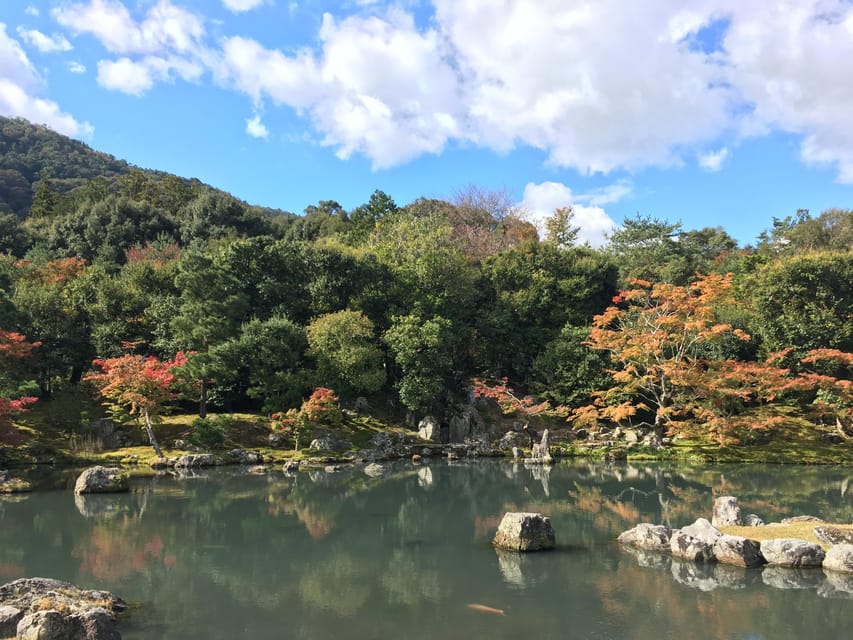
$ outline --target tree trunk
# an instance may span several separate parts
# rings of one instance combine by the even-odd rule
[[[156,439],[150,419],[150,417],[147,410],[144,410],[144,414],[146,429],[149,439],[150,443],[154,449],[154,450],[159,459],[166,459]]]
[[[208,382],[206,378],[202,378],[200,382],[200,391],[199,414],[199,418],[206,418],[207,412],[207,402],[208,386]]]

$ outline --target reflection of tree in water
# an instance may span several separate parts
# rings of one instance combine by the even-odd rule
[[[338,550],[327,559],[318,562],[302,575],[299,581],[299,595],[303,605],[323,611],[330,611],[343,617],[351,617],[365,605],[371,593],[370,582],[370,572],[360,565],[352,555]]]
[[[72,552],[72,556],[80,560],[80,572],[105,582],[113,584],[119,582],[133,573],[143,573],[156,567],[168,570],[174,567],[176,560],[174,554],[164,553],[163,539],[159,533],[149,533],[140,527],[136,517],[126,516],[106,524],[101,523],[94,526],[88,536],[80,541]]]
[[[400,550],[395,550],[390,554],[388,565],[382,573],[381,582],[388,595],[388,602],[395,605],[416,606],[427,600],[437,602],[441,592],[439,573],[433,569],[426,569],[416,563],[414,558],[409,554]]]

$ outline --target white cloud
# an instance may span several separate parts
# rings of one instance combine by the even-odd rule
[[[77,74],[82,74],[86,72],[86,68],[83,64],[76,61],[69,61],[67,66],[70,72]]]
[[[252,10],[264,4],[265,0],[223,0],[223,5],[230,11],[234,13],[240,13]]]
[[[251,137],[256,138],[267,139],[269,135],[268,128],[261,122],[260,115],[256,114],[251,118],[246,120],[246,131]]]
[[[544,182],[539,184],[529,183],[525,186],[521,208],[528,212],[526,219],[535,225],[539,231],[540,236],[544,236],[544,222],[557,208],[572,207],[574,214],[573,225],[579,227],[578,244],[589,242],[590,246],[599,247],[606,244],[606,236],[616,228],[616,224],[600,206],[589,206],[576,203],[581,200],[588,199],[588,196],[575,196],[569,187],[560,182]]]
[[[71,44],[62,34],[55,34],[52,36],[48,36],[37,30],[29,30],[19,26],[17,30],[18,35],[26,42],[32,45],[42,53],[59,52],[69,51],[73,49]]]
[[[107,89],[118,91],[132,95],[139,96],[146,92],[153,87],[155,79],[151,71],[145,64],[134,61],[126,57],[113,61],[98,61],[97,84]]]
[[[615,183],[592,191],[586,194],[574,196],[578,202],[585,202],[597,206],[612,204],[622,200],[633,192],[633,186],[629,180],[621,180]]]
[[[697,158],[700,167],[709,172],[716,172],[720,170],[724,162],[729,157],[729,150],[727,147],[723,147],[716,151],[710,151],[706,153],[700,153]]]
[[[40,15],[40,11],[37,7],[33,6],[27,6],[24,10],[26,14],[31,16],[33,17],[37,17]]]
[[[92,135],[93,129],[89,123],[77,121],[73,116],[63,112],[56,102],[36,96],[44,83],[17,41],[7,35],[5,24],[0,23],[0,68],[3,72],[0,76],[0,115],[25,118],[34,122],[44,124],[61,133],[72,136],[87,137]]]
[[[197,52],[205,35],[204,25],[200,17],[180,7],[175,6],[168,0],[160,0],[148,10],[143,20],[137,23],[125,6],[116,0],[91,0],[87,3],[73,3],[55,8],[52,13],[57,22],[77,34],[87,33],[95,36],[109,52],[117,54],[162,54],[163,50],[181,54]]]

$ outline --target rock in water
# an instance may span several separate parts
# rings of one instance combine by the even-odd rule
[[[723,496],[716,499],[714,503],[711,523],[714,527],[731,526],[740,526],[743,524],[741,516],[741,510],[736,497],[728,496]]]
[[[759,541],[737,536],[723,535],[717,539],[714,545],[714,553],[719,563],[730,564],[743,567],[756,567],[765,564],[765,560],[761,553]]]
[[[826,555],[820,546],[800,539],[788,538],[780,538],[762,541],[760,546],[762,554],[770,565],[790,567],[820,567]]]
[[[690,560],[696,562],[712,562],[716,560],[714,546],[717,540],[722,534],[707,519],[699,518],[692,525],[673,531],[671,539],[670,550],[674,557]]]
[[[669,527],[662,525],[655,525],[648,523],[640,523],[635,527],[622,533],[617,539],[621,544],[649,551],[666,552],[670,552],[670,538],[672,533]]]
[[[832,546],[826,554],[823,564],[823,568],[827,570],[845,573],[853,573],[853,544],[840,543]]]
[[[124,471],[118,468],[110,467],[97,466],[84,470],[77,479],[75,484],[74,493],[78,495],[86,493],[99,493],[124,492],[129,490],[129,475]]]
[[[533,551],[554,549],[556,545],[555,536],[549,517],[536,513],[529,513],[507,512],[502,519],[492,544],[499,548],[517,551]]]

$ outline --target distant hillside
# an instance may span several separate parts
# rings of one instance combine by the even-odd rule
[[[44,127],[19,118],[0,118],[0,253],[9,252],[19,257],[36,245],[56,256],[76,256],[90,260],[98,258],[121,262],[125,251],[131,247],[155,241],[173,242],[183,246],[220,237],[281,234],[297,216],[288,212],[251,205],[195,179],[189,179],[158,171],[140,169]]]
[[[55,192],[64,193],[82,185],[90,179],[100,176],[108,179],[117,177],[128,172],[130,165],[107,154],[97,152],[80,142],[57,133],[41,125],[35,125],[23,119],[0,117],[0,211],[12,212],[20,216],[26,215],[32,203],[33,187],[42,175],[49,175]]]

